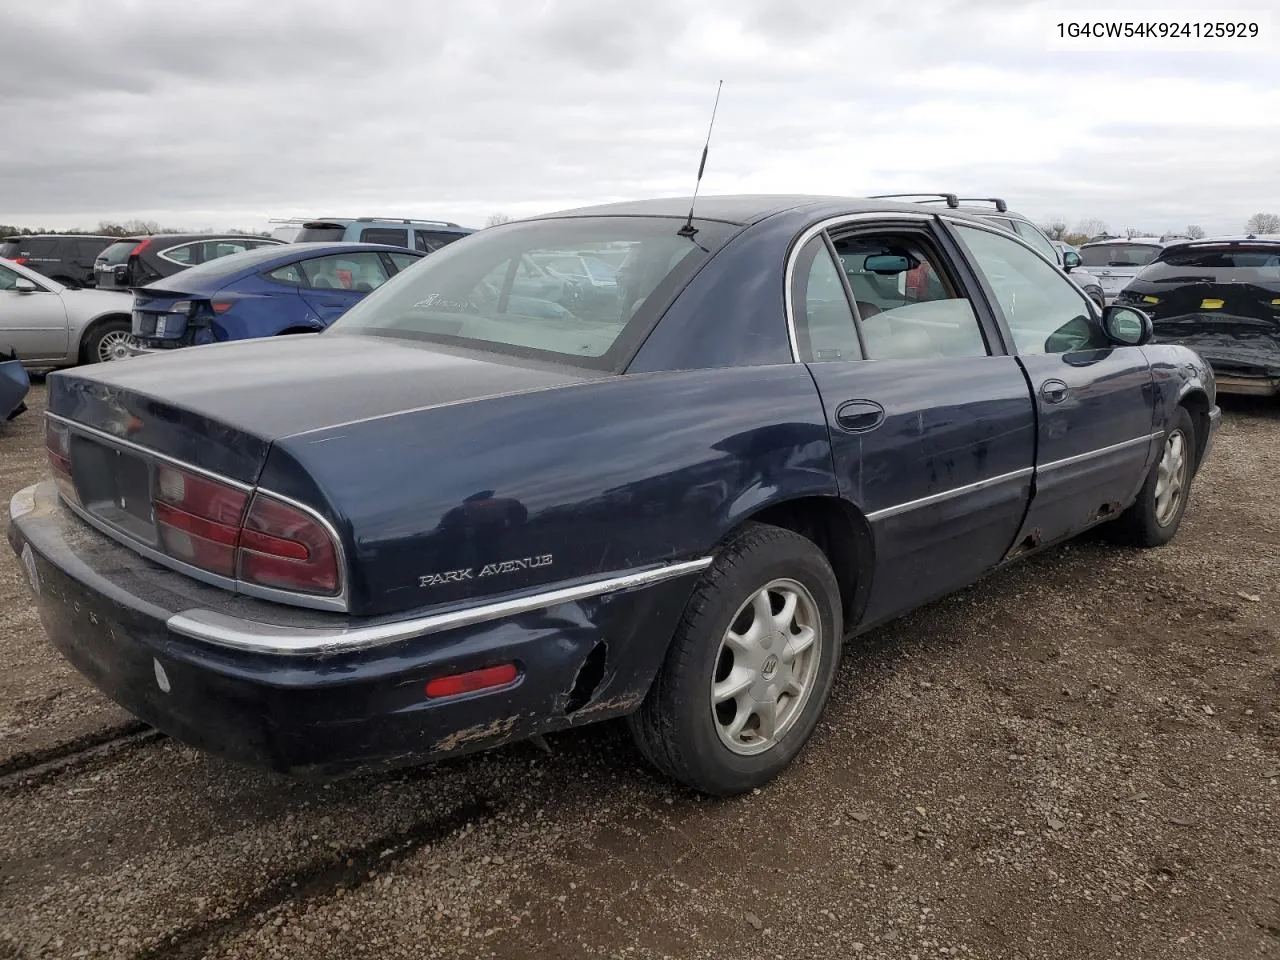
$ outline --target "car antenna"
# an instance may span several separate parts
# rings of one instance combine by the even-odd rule
[[[704,172],[709,150],[709,144],[718,106],[723,80],[719,80],[706,140],[702,154],[695,183],[695,187],[687,220],[678,231],[677,236],[693,238],[699,230],[693,224],[694,205],[696,201],[701,180]]]

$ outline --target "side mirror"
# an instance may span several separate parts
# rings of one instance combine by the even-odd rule
[[[32,293],[37,292],[39,288],[36,283],[25,277],[20,277],[15,280],[14,290],[20,293]]]
[[[1150,342],[1153,336],[1153,326],[1151,318],[1145,312],[1126,306],[1113,305],[1104,308],[1102,320],[1103,326],[1108,338],[1118,345],[1127,346],[1140,346]]]
[[[1081,265],[1081,259],[1078,253],[1069,250],[1063,252],[1063,265],[1066,273]]]

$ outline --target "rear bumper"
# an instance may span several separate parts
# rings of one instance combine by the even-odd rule
[[[631,712],[640,704],[665,654],[666,646],[703,563],[673,565],[661,578],[642,572],[642,584],[565,602],[515,604],[521,612],[469,624],[464,614],[440,625],[440,616],[412,621],[352,621],[338,615],[300,611],[229,595],[153,565],[86,526],[59,504],[48,482],[14,495],[8,536],[27,573],[42,621],[52,645],[99,689],[137,717],[188,744],[237,761],[296,775],[328,775],[389,768],[478,749]],[[430,678],[500,663],[516,663],[519,678],[505,688],[427,701],[424,688]],[[599,643],[603,645],[603,672],[596,671],[601,651],[582,669]]]
[[[1215,377],[1218,393],[1225,393],[1264,396],[1280,395],[1280,376],[1264,377],[1244,377],[1218,374]]]

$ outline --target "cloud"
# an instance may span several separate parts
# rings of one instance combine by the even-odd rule
[[[1097,217],[1112,225],[1159,230],[1199,222],[1212,231],[1237,231],[1254,211],[1276,207],[1274,118],[1280,114],[1280,78],[1271,52],[1242,43],[1233,53],[1165,53],[1152,43],[1114,52],[1049,50],[1051,24],[1077,15],[1044,2],[888,3],[636,0],[468,0],[254,3],[237,0],[195,6],[138,0],[108,4],[66,1],[8,6],[0,53],[10,83],[5,96],[6,149],[0,155],[0,221],[68,227],[139,216],[174,224],[262,226],[273,216],[340,214],[446,218],[478,225],[492,212],[520,215],[600,201],[689,193],[718,78],[726,82],[703,191],[854,193],[941,190],[1006,197],[1013,207],[1037,219]]]

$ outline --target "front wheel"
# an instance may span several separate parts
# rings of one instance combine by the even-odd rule
[[[753,523],[724,547],[695,589],[655,683],[642,706],[628,721],[639,750],[654,766],[681,783],[705,793],[724,796],[742,793],[767,783],[793,761],[811,735],[828,698],[840,658],[842,624],[839,586],[825,555],[809,539],[781,528]]]
[[[1112,532],[1115,539],[1134,546],[1154,547],[1166,544],[1175,536],[1186,508],[1195,471],[1196,443],[1195,428],[1189,413],[1184,407],[1179,407],[1164,438],[1159,456],[1151,470],[1135,503],[1112,523]]]

